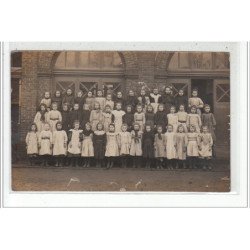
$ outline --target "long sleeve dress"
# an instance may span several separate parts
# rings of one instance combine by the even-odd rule
[[[200,116],[198,114],[194,114],[190,113],[192,114],[188,114],[187,119],[187,123],[186,123],[188,128],[190,128],[191,124],[192,125],[196,128],[196,132],[200,133],[200,131],[201,125],[202,125]]]
[[[204,104],[202,100],[200,99],[202,98],[196,97],[190,97],[188,101],[188,105],[190,109],[193,105],[194,106],[197,108],[197,113],[200,117],[201,115],[201,108],[203,108]]]
[[[154,112],[149,113],[151,112],[146,112],[145,117],[145,124],[150,125],[153,130],[154,126],[154,119],[155,115]]]
[[[142,154],[144,158],[148,158],[150,159],[154,157],[154,146],[153,148],[154,140],[154,135],[153,131],[147,132],[148,131],[144,132],[143,136],[142,137],[142,153],[144,154]]]
[[[176,133],[176,147],[177,155],[177,159],[181,160],[185,160],[186,158],[186,149],[188,142],[187,136],[186,133]]]
[[[63,111],[61,112],[62,120],[62,130],[68,131],[69,127],[69,115],[70,115],[69,111]]]
[[[211,133],[214,143],[216,139],[216,138],[214,130],[214,128],[216,125],[216,121],[214,115],[211,113],[203,113],[201,117],[202,125],[204,125],[208,127],[208,131]]]
[[[187,133],[188,144],[187,147],[187,156],[191,157],[195,157],[199,156],[199,152],[198,148],[199,142],[199,134],[195,132],[193,133]]]
[[[165,146],[165,136],[162,132],[162,134],[156,133],[158,134],[155,134],[154,144],[155,152],[155,157],[157,158],[161,158],[166,157]]]
[[[118,139],[120,151],[120,155],[129,155],[130,151],[131,143],[132,142],[131,133],[126,131],[127,132],[120,132],[118,136]]]
[[[177,112],[178,120],[178,125],[182,124],[186,133],[187,133],[187,120],[188,116],[187,112],[183,111],[179,111]]]
[[[142,131],[144,130],[145,120],[145,115],[142,111],[141,113],[136,112],[134,115],[134,122],[139,124],[140,126],[140,130]]]
[[[37,155],[38,153],[38,133],[31,131],[27,133],[26,138],[27,151],[27,155]]]
[[[173,95],[169,94],[163,94],[160,98],[159,102],[164,104],[166,113],[169,113],[170,111],[170,107],[174,105],[175,105],[175,99]]]
[[[70,110],[69,117],[69,122],[70,128],[73,128],[74,127],[74,123],[75,121],[79,121],[80,124],[82,124],[82,111],[78,110],[72,110],[71,112]]]
[[[166,132],[165,135],[165,142],[166,158],[169,159],[175,159],[177,158],[176,145],[176,134],[173,132]]]
[[[49,113],[45,112],[43,115],[41,111],[38,111],[35,116],[34,119],[34,123],[36,124],[38,133],[40,133],[43,129],[44,131],[44,126],[47,121],[47,114]]]
[[[92,128],[93,131],[96,131],[97,129],[96,127],[98,123],[103,123],[103,114],[101,110],[92,110],[90,114],[90,121]]]
[[[176,133],[178,125],[178,117],[176,113],[172,114],[173,113],[169,113],[167,116],[168,120],[168,125],[172,125],[173,127],[173,132],[174,132]]]
[[[114,115],[110,112],[111,113],[105,112],[103,112],[103,119],[104,131],[107,132],[109,131],[109,125],[114,122]]]
[[[82,134],[82,145],[81,156],[84,157],[93,157],[94,155],[93,137],[93,131],[91,130],[84,130]]]
[[[94,154],[94,158],[100,160],[104,159],[105,155],[106,148],[106,144],[107,140],[105,131],[100,131],[96,130],[98,131],[94,131],[93,138]]]
[[[62,99],[62,105],[64,104],[68,104],[69,110],[73,110],[72,109],[74,105],[74,98],[73,94],[69,95],[65,94]]]
[[[122,119],[124,118],[122,118],[125,114],[126,113],[122,110],[113,110],[112,113],[114,116],[115,132],[119,133],[120,131],[121,133],[121,128],[123,120]]]
[[[107,139],[105,155],[107,157],[114,157],[119,156],[118,138],[118,134],[115,132],[108,132],[106,133]]]
[[[68,140],[67,133],[63,130],[59,130],[61,131],[54,131],[53,134],[53,155],[56,156],[62,155],[66,155],[67,151],[67,144]]]
[[[69,131],[68,142],[69,140],[68,149],[69,155],[72,157],[76,156],[80,156],[81,152],[81,142],[82,134],[83,130],[75,129],[70,129]]]
[[[47,120],[50,125],[50,128],[52,132],[56,131],[56,124],[59,120],[61,123],[62,119],[62,116],[60,111],[56,110],[52,110],[48,112],[47,116]]]
[[[39,155],[51,155],[52,153],[51,147],[52,145],[53,140],[52,133],[53,132],[49,131],[43,130],[39,135],[39,144],[40,146]]]
[[[134,114],[132,113],[128,113],[124,114],[122,118],[123,122],[123,123],[127,124],[128,128],[128,130],[127,128],[128,132],[131,132],[132,131],[132,127],[134,122]]]
[[[167,122],[167,114],[163,111],[157,111],[154,117],[155,121],[155,125],[158,126],[162,126],[163,132],[167,131],[166,130]]]
[[[211,133],[201,133],[199,136],[199,147],[200,145],[199,155],[203,158],[212,157],[212,151],[213,139]]]

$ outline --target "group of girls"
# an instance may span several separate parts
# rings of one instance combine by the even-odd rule
[[[116,93],[115,98],[109,92],[104,98],[103,91],[98,90],[95,97],[90,90],[85,99],[81,90],[75,98],[72,91],[68,89],[63,97],[59,90],[55,94],[51,99],[49,92],[45,92],[44,97],[41,101],[39,110],[36,114],[30,129],[26,137],[27,152],[32,166],[39,155],[46,166],[53,159],[56,166],[67,165],[88,167],[92,165],[100,167],[112,168],[116,162],[121,167],[131,166],[162,169],[187,168],[195,168],[212,169],[211,161],[215,139],[214,133],[216,122],[209,105],[204,103],[198,96],[198,90],[193,89],[191,98],[184,95],[184,91],[180,89],[177,96],[173,97],[171,87],[167,86],[163,94],[159,95],[158,88],[154,88],[152,93],[147,94],[144,88],[137,97],[133,90],[129,90],[127,99],[123,98],[122,92]]]

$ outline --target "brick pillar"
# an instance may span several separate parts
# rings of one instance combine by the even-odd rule
[[[22,76],[21,97],[20,95],[21,101],[21,111],[20,109],[21,114],[20,137],[22,143],[25,139],[26,134],[30,125],[33,121],[33,120],[36,113],[37,85],[37,57],[38,53],[36,52],[23,52],[22,57]]]

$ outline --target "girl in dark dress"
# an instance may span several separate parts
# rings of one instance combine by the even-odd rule
[[[86,123],[88,123],[90,119],[90,108],[88,104],[84,104],[83,106],[82,117],[82,128],[85,128]]]
[[[106,138],[106,134],[104,130],[104,127],[102,123],[98,123],[96,129],[96,131],[94,131],[93,138],[94,153],[94,157],[96,161],[96,166],[98,167],[102,167],[104,162],[105,153],[106,149],[106,143],[107,139]]]
[[[77,103],[75,103],[72,111],[70,111],[69,120],[69,124],[70,128],[73,128],[74,121],[77,120],[81,123],[79,124],[82,125],[82,112],[79,108],[79,104]]]
[[[187,110],[188,106],[188,99],[186,95],[184,95],[184,91],[185,90],[181,89],[178,91],[178,95],[175,98],[175,105],[178,109],[180,106],[180,105],[184,105],[185,110]]]
[[[172,96],[172,92],[171,87],[167,86],[165,89],[165,93],[161,96],[159,102],[164,104],[164,107],[167,114],[170,112],[170,107],[175,105],[175,100],[173,94]]]
[[[78,103],[79,105],[79,110],[82,111],[83,109],[84,100],[83,93],[84,92],[80,91],[77,93],[77,97],[75,97],[74,102],[74,103]]]
[[[126,103],[124,99],[121,91],[119,91],[114,99],[114,106],[115,108],[117,103],[121,103],[122,104],[122,108],[120,109],[125,110]]]
[[[146,168],[148,168],[152,167],[152,161],[154,157],[154,137],[155,137],[150,124],[146,124],[145,131],[143,134],[142,139],[142,149],[144,162],[146,166]]]
[[[69,107],[69,111],[71,111],[73,109],[74,101],[74,97],[73,92],[70,88],[68,89],[67,89],[66,93],[62,99],[62,105],[66,103],[67,103]]]
[[[62,99],[61,92],[58,90],[57,90],[52,98],[52,103],[57,103],[57,108],[60,112],[62,109]]]
[[[164,106],[163,104],[159,104],[158,109],[158,110],[155,115],[154,118],[156,127],[157,126],[161,126],[163,130],[163,134],[164,133],[166,132],[167,120],[167,115],[165,111],[164,110]]]
[[[65,130],[67,132],[69,129],[69,113],[68,106],[65,102],[65,104],[63,104],[61,115],[62,115],[62,130]]]
[[[127,131],[129,132],[133,131],[132,130],[134,119],[134,115],[132,111],[132,106],[130,105],[129,104],[126,108],[126,113],[123,115],[122,120],[123,118],[123,123],[126,124],[127,124]]]
[[[131,105],[132,109],[132,113],[136,112],[135,111],[135,109],[138,103],[137,97],[136,97],[134,92],[133,90],[129,90],[127,98],[125,104],[127,105],[125,106]]]
[[[155,123],[154,118],[155,116],[153,106],[149,104],[147,107],[146,114],[145,113],[145,118],[146,124],[150,125],[152,130],[154,129],[154,121]]]

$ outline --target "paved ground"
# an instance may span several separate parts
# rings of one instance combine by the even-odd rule
[[[85,169],[78,167],[65,167],[61,168],[51,167],[45,167],[37,166],[31,167],[21,164],[14,164],[12,170],[12,187],[14,191],[188,191],[211,192],[226,192],[230,191],[230,180],[227,178],[230,174],[228,165],[218,163],[213,171],[191,170],[156,170],[136,169],[126,168],[128,169],[114,168],[109,170],[93,168]]]

